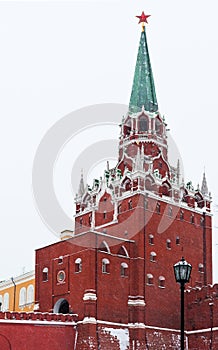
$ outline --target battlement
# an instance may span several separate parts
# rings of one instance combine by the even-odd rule
[[[70,322],[74,323],[77,322],[78,316],[77,314],[58,314],[43,312],[45,313],[37,312],[11,312],[8,311],[4,312],[0,312],[0,320],[12,320],[27,321],[25,320],[34,321],[51,321]]]
[[[197,287],[189,289],[186,290],[186,296],[187,304],[189,305],[193,304],[200,303],[207,300],[214,301],[216,298],[218,301],[218,284],[213,284],[215,285],[209,285],[201,287]]]
[[[217,313],[218,307],[218,284],[213,285],[209,285],[201,288],[197,287],[186,291],[186,301],[187,305],[186,312],[186,330],[195,330],[206,329],[209,327],[213,328],[218,326],[218,317]]]

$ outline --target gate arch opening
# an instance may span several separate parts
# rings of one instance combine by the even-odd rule
[[[62,298],[58,300],[55,304],[53,310],[54,313],[59,313],[68,314],[69,312],[69,303],[66,299]]]

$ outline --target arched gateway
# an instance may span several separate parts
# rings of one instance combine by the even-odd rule
[[[59,299],[55,304],[53,310],[54,313],[61,313],[65,314],[69,313],[69,304],[67,300],[63,298]]]

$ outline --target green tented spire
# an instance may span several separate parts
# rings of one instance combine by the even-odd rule
[[[154,83],[152,71],[148,49],[145,28],[144,26],[142,31],[140,41],[135,71],[133,83],[131,96],[129,106],[129,113],[136,113],[141,111],[143,105],[144,105],[144,109],[150,112],[156,112],[158,109],[157,99],[156,96]]]

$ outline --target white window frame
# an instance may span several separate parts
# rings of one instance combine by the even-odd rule
[[[27,288],[27,304],[32,304],[34,301],[34,288],[33,284],[30,284]]]
[[[24,307],[26,305],[27,301],[27,294],[26,287],[22,287],[19,292],[19,307]]]
[[[109,274],[109,270],[110,262],[108,259],[104,258],[103,260],[102,258],[102,273],[107,274]]]
[[[82,272],[82,260],[79,256],[75,261],[75,273],[79,273]]]
[[[121,277],[128,277],[128,264],[124,262],[122,262],[121,265]]]

